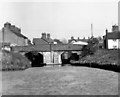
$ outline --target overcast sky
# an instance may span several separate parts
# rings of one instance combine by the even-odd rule
[[[47,32],[50,33],[52,38],[59,38],[57,39],[67,38],[67,39],[71,37],[72,36],[81,38],[90,36],[91,32],[91,22],[93,25],[93,30],[94,36],[102,36],[106,33],[105,32],[106,27],[110,32],[111,30],[111,26],[118,23],[118,2],[119,0],[74,0],[67,1],[69,0],[49,0],[52,2],[48,2],[48,0],[45,0],[43,3],[43,0],[38,2],[38,0],[35,3],[35,0],[34,1],[34,2],[29,1],[23,2],[0,2],[0,13],[1,11],[0,18],[0,28],[2,28],[4,23],[6,22],[10,22],[10,23],[15,25],[21,28],[23,34],[27,36],[28,38],[32,40],[32,38],[37,38],[41,37],[41,33],[43,32]]]

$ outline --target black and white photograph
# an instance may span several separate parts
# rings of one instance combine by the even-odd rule
[[[64,95],[68,96],[83,95],[90,96],[101,95],[101,97],[111,97],[113,96],[118,97],[120,94],[120,0],[0,0],[0,96],[15,95],[42,95],[46,96],[53,95],[54,97],[58,95],[60,96]]]

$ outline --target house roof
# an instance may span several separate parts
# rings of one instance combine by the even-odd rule
[[[53,43],[55,41],[50,38],[48,39],[47,37],[46,39],[40,38],[42,39],[48,43],[49,45],[49,43]]]
[[[76,40],[78,39],[72,39],[74,40],[69,40],[69,43],[80,42],[78,41],[85,42],[87,43],[88,41],[88,39],[82,39]]]
[[[49,43],[45,40],[41,38],[33,38],[33,42],[35,45],[40,44],[47,44]]]
[[[69,41],[69,43],[76,42],[78,41],[75,39],[71,39],[67,41]]]
[[[77,42],[72,43],[75,44],[84,45],[88,45],[88,43],[87,42],[79,41]]]
[[[49,43],[53,43],[55,41],[50,38],[45,40]]]
[[[19,37],[21,37],[25,39],[29,39],[27,37],[22,34],[9,29],[9,28],[4,27],[4,29],[7,29]]]
[[[24,37],[22,38],[27,39],[27,37],[20,33],[19,33],[12,31],[13,33],[20,37]]]
[[[110,32],[112,33],[107,33],[107,38],[110,39],[120,39],[120,32]]]
[[[61,44],[63,43],[58,39],[54,39],[54,42],[58,42],[56,43]]]
[[[47,39],[39,38],[33,38],[33,42],[35,45],[42,44],[47,44],[55,42],[50,38],[50,39],[45,38]]]

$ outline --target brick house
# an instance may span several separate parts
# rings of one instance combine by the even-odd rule
[[[69,44],[73,44],[75,42],[80,42],[78,41],[85,42],[87,43],[88,39],[85,39],[85,37],[82,39],[81,40],[78,36],[78,39],[75,39],[72,35],[71,39],[68,40],[68,41]]]
[[[68,40],[68,43],[71,44],[74,42],[77,42],[79,40],[75,39],[74,38],[72,35],[71,39]]]
[[[54,44],[54,40],[52,39],[51,38],[49,33],[45,34],[47,33],[42,33],[42,34],[41,38],[33,38],[33,45],[39,46],[44,48],[41,49],[47,49],[44,47],[48,47],[46,46],[51,47],[48,49],[51,49],[43,52],[39,52],[42,54],[43,54],[44,58],[44,63],[49,64],[61,64],[61,52],[56,52],[52,51],[52,45]]]
[[[116,49],[120,48],[120,31],[118,31],[118,26],[114,25],[113,27],[112,25],[112,32],[108,32],[108,30],[106,30],[106,35],[103,36],[104,42],[104,48],[109,49]]]
[[[4,44],[2,45],[9,44],[11,45],[9,46],[24,46],[29,45],[30,41],[28,38],[21,33],[21,29],[17,27],[15,27],[15,26],[10,24],[10,22],[9,24],[8,22],[4,24],[4,27],[3,27],[1,32],[0,33],[2,37],[0,37],[0,43]]]
[[[33,44],[36,45],[40,45],[45,44],[43,45],[48,44],[53,44],[54,42],[54,40],[52,40],[49,33],[48,34],[44,33],[43,32],[41,38],[33,38]]]

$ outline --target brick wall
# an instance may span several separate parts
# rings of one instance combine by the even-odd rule
[[[4,42],[16,45],[21,46],[25,46],[26,44],[25,40],[26,41],[23,37],[21,37],[18,36],[12,32],[7,28],[4,28]]]

